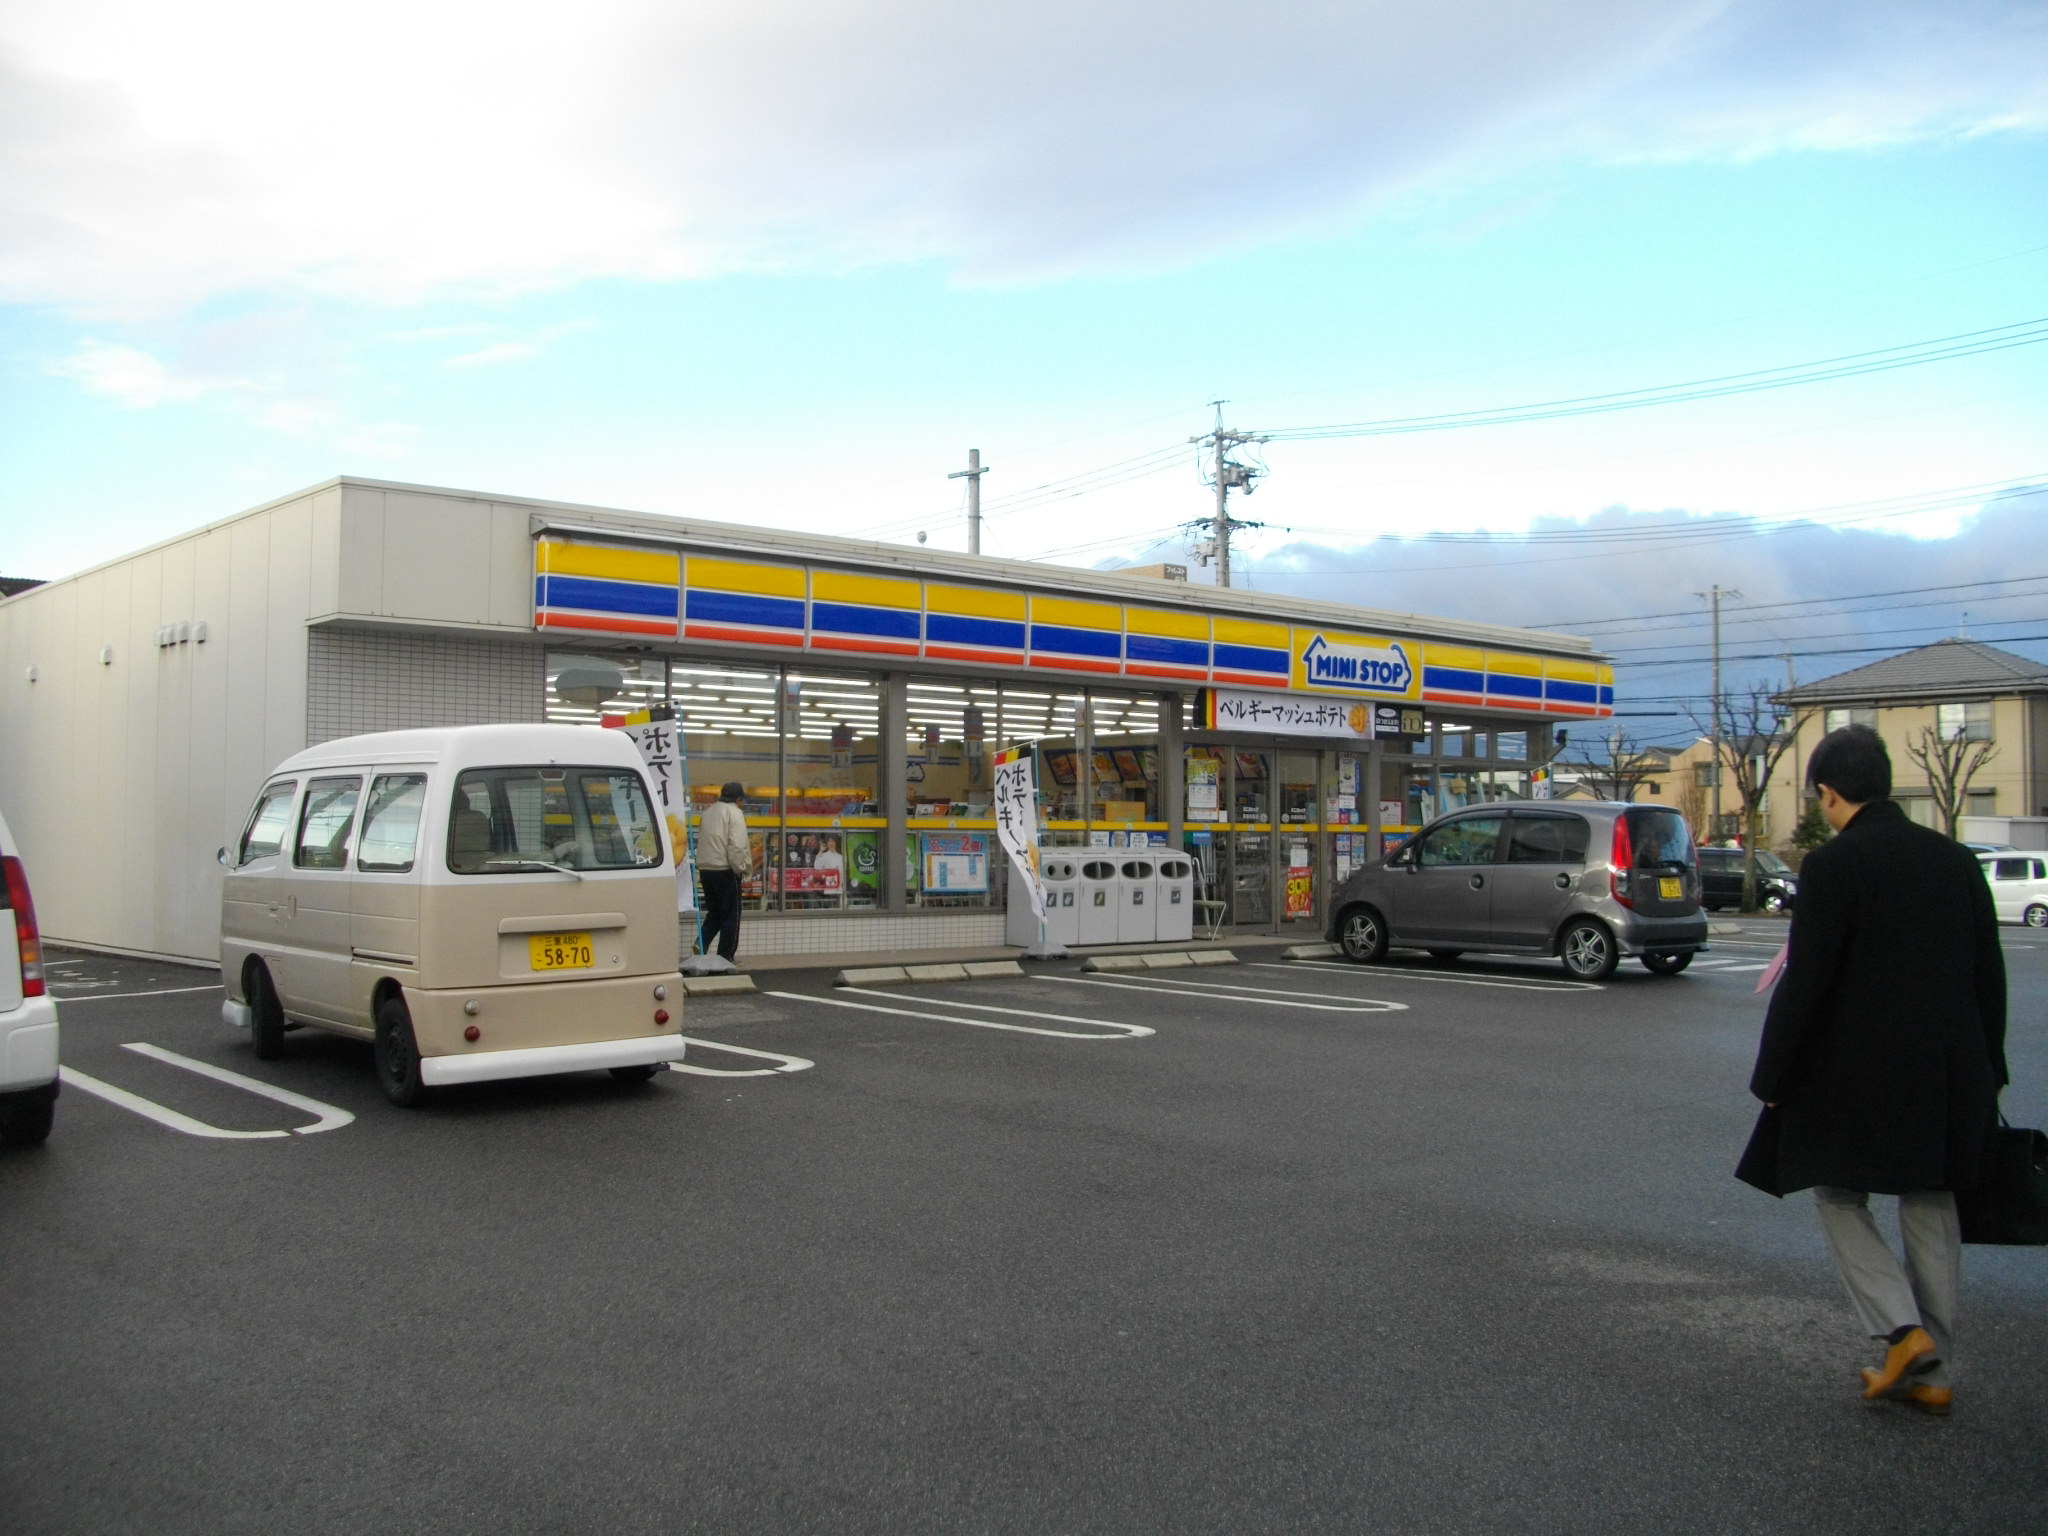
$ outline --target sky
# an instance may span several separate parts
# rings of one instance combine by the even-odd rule
[[[1730,638],[1815,676],[1871,658],[1846,652],[1967,631],[2048,658],[2048,499],[2047,330],[2048,240],[2048,5],[1868,0],[1360,4],[771,4],[363,4],[331,13],[249,3],[13,0],[0,11],[0,575],[58,576],[342,473],[962,548],[965,451],[984,454],[987,552],[1094,566],[1188,559],[1189,524],[1211,508],[1191,444],[1216,419],[1272,439],[1246,451],[1268,471],[1238,511],[1238,582],[1463,618],[1582,625],[1614,650],[1649,730],[1698,672],[1667,640],[1698,650],[1699,590],[1731,587]],[[1384,424],[1798,368],[1958,337],[1943,360],[1632,408],[1421,432]],[[1875,606],[1855,594],[1946,585]]]

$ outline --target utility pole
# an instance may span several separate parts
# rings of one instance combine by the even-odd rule
[[[1720,605],[1723,598],[1741,596],[1737,590],[1720,588],[1716,583],[1709,592],[1694,594],[1710,601],[1712,616],[1712,741],[1713,745],[1712,816],[1710,840],[1720,837],[1722,814],[1723,730]]]
[[[978,555],[980,551],[981,514],[980,505],[980,477],[989,471],[981,466],[979,448],[971,448],[968,452],[968,467],[964,470],[949,473],[948,478],[965,478],[968,482],[968,553]]]
[[[1212,401],[1216,414],[1213,432],[1189,440],[1192,444],[1213,449],[1211,476],[1215,493],[1215,511],[1210,520],[1211,538],[1196,546],[1196,556],[1205,565],[1213,557],[1217,565],[1217,585],[1227,587],[1231,585],[1230,536],[1235,529],[1264,526],[1229,516],[1228,495],[1233,488],[1250,495],[1258,477],[1266,473],[1262,466],[1241,464],[1227,457],[1231,448],[1267,441],[1264,436],[1230,430],[1224,427],[1221,408],[1225,401]]]

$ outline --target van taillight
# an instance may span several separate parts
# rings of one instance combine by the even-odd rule
[[[1631,891],[1633,858],[1632,841],[1625,816],[1617,816],[1614,822],[1610,855],[1610,888],[1613,898],[1625,908],[1634,909]]]
[[[17,857],[0,855],[0,877],[4,877],[4,884],[9,906],[13,910],[15,931],[19,955],[22,993],[24,997],[40,997],[46,994],[38,930],[31,896],[24,869]]]

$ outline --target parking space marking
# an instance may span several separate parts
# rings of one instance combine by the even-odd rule
[[[65,1002],[114,1000],[172,995],[201,992],[217,992],[221,990],[219,983],[210,986],[170,988],[121,993],[56,993],[57,1000]]]
[[[76,1087],[160,1124],[192,1136],[220,1139],[263,1139],[288,1137],[291,1132],[284,1130],[239,1131],[220,1128],[187,1116],[69,1067],[59,1066],[60,1079],[67,1086]]]
[[[1724,974],[1729,974],[1761,972],[1767,968],[1768,962],[1745,963],[1723,963],[1713,968]]]
[[[1086,1041],[1108,1041],[1149,1036],[1157,1033],[1150,1027],[1015,1009],[1001,1009],[991,1006],[949,1000],[949,1005],[982,1008],[991,1011],[1086,1025],[1092,1030],[1114,1031],[1110,1033],[1089,1033],[1043,1028],[854,1002],[850,999],[789,992],[771,991],[765,995],[800,1001],[937,1022],[949,1022],[980,1028]],[[863,995],[903,996],[898,994],[878,994],[863,988]],[[905,1001],[924,1002],[924,998],[906,997]]]
[[[1248,962],[1248,968],[1298,970],[1305,967],[1421,981],[1544,992],[1603,991],[1603,984],[1535,977],[1525,979],[1457,975],[1395,967],[1373,966],[1354,966],[1347,962],[1323,961],[1298,961],[1294,962]]]
[[[1227,1000],[1209,996],[1217,991],[1233,994],[1228,1000],[1317,1011],[1360,1013],[1381,1013],[1408,1010],[1408,1004],[1388,1000],[1356,999],[1341,1001],[1313,1002],[1300,998],[1275,997],[1267,990],[1230,984],[1172,980],[1162,977],[1125,981],[1092,977],[1042,976],[1034,978],[1040,981],[1114,987],[1151,993],[1200,997],[1213,1001]]]
[[[293,1128],[291,1134],[309,1135],[337,1129],[352,1123],[355,1118],[352,1112],[239,1073],[196,1060],[145,1042],[124,1043],[125,1049],[292,1107],[315,1117],[314,1125]]]
[[[780,1063],[770,1067],[738,1069],[717,1069],[691,1064],[686,1057],[684,1061],[667,1063],[669,1070],[686,1074],[721,1078],[750,1077],[793,1073],[811,1069],[816,1063],[806,1058],[690,1037],[682,1037],[686,1046]]]

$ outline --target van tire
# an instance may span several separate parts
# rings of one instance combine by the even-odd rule
[[[1581,919],[1570,924],[1559,937],[1558,954],[1569,974],[1579,981],[1601,982],[1612,975],[1619,963],[1619,947],[1613,935],[1600,921]]]
[[[2048,928],[2048,905],[2036,903],[2025,908],[2022,920],[2025,926],[2033,928]]]
[[[388,1100],[397,1107],[414,1108],[424,1103],[428,1093],[420,1075],[420,1058],[408,1010],[401,996],[392,994],[381,1004],[377,1013],[374,1059],[378,1083]]]
[[[621,1083],[634,1084],[646,1083],[654,1077],[661,1068],[661,1064],[643,1064],[631,1066],[615,1067],[608,1069],[612,1077]]]
[[[245,979],[245,993],[251,1012],[251,1044],[259,1060],[274,1060],[281,1056],[286,1025],[280,1000],[266,967],[259,962],[252,964]]]
[[[1360,905],[1348,908],[1340,915],[1338,927],[1338,946],[1346,959],[1359,964],[1377,963],[1384,958],[1388,947],[1388,937],[1384,920],[1378,912],[1369,906]]]
[[[54,1083],[45,1087],[0,1094],[0,1146],[27,1146],[41,1144],[47,1140],[53,1128],[56,1087]]]

